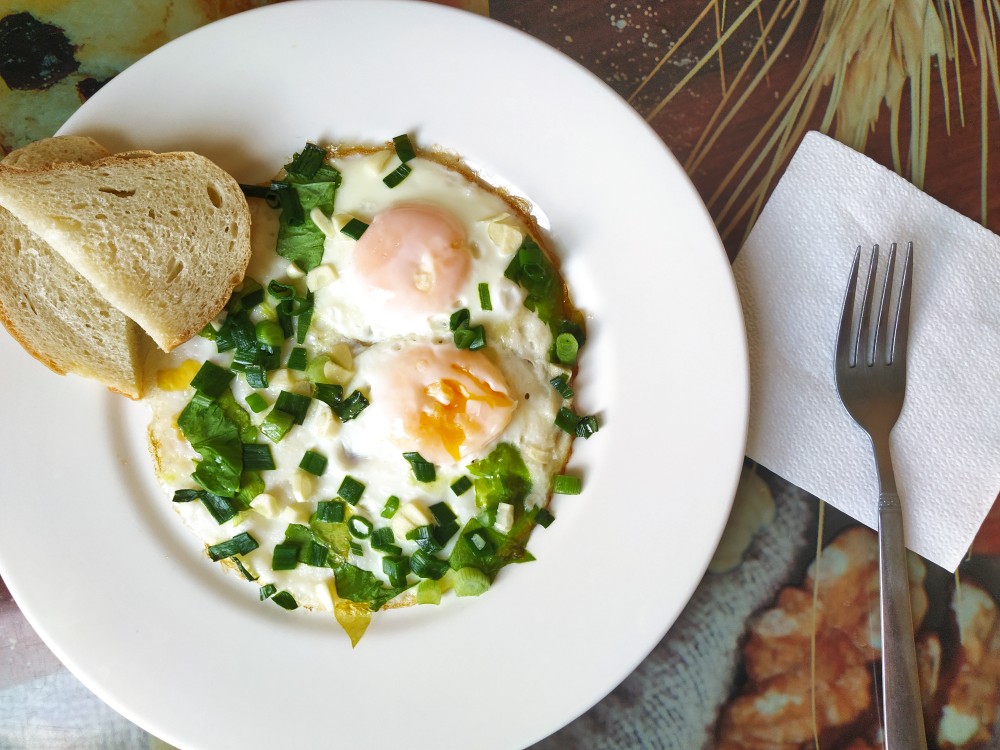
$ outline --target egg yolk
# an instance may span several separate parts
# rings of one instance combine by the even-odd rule
[[[392,401],[381,404],[396,413],[392,442],[403,451],[416,451],[434,464],[447,464],[480,452],[497,439],[511,419],[516,403],[510,396],[504,376],[484,353],[455,349],[449,345],[425,345],[402,350],[392,371],[387,391],[381,397]]]
[[[471,256],[464,228],[453,215],[435,206],[423,204],[400,204],[379,212],[354,246],[353,261],[355,271],[369,286],[389,292],[393,303],[402,310],[423,313],[448,310],[470,274]]]

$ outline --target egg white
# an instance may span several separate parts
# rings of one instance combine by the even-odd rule
[[[472,489],[458,497],[449,489],[455,480],[468,474],[467,465],[503,441],[516,445],[533,481],[527,506],[545,506],[553,476],[561,471],[570,454],[572,438],[554,424],[557,411],[566,404],[549,382],[567,369],[548,362],[553,338],[548,326],[524,306],[524,290],[503,275],[515,249],[512,239],[529,234],[529,227],[503,198],[434,160],[418,158],[409,162],[413,172],[398,186],[389,190],[381,179],[394,166],[392,150],[337,156],[330,161],[343,174],[332,216],[313,216],[327,235],[320,274],[307,275],[305,282],[315,281],[313,318],[304,344],[313,357],[346,342],[353,352],[353,376],[344,386],[364,392],[387,364],[391,350],[420,343],[450,343],[449,316],[455,309],[468,308],[474,322],[486,326],[488,344],[484,352],[502,373],[516,407],[507,425],[488,447],[455,463],[438,466],[434,483],[417,482],[400,451],[385,440],[384,427],[364,412],[356,419],[342,424],[323,401],[312,399],[304,423],[291,429],[279,443],[269,443],[277,468],[263,473],[270,501],[219,526],[200,502],[177,503],[173,506],[204,544],[215,544],[248,530],[261,545],[240,559],[260,581],[290,592],[301,606],[332,610],[332,570],[302,565],[290,571],[271,571],[271,555],[289,523],[307,523],[318,501],[336,498],[341,481],[347,474],[366,485],[363,496],[351,512],[366,517],[377,528],[391,523],[380,515],[388,496],[430,505],[447,500],[462,526],[479,512]],[[385,304],[352,271],[353,240],[338,230],[350,216],[368,222],[384,208],[410,200],[443,207],[464,226],[472,255],[471,272],[448,309],[419,317]],[[176,428],[176,417],[192,397],[192,389],[169,390],[157,386],[157,375],[189,360],[227,362],[211,341],[196,337],[169,354],[154,353],[147,368],[147,399],[152,411],[150,438],[159,478],[170,491],[195,487],[191,477],[198,456]],[[302,284],[301,273],[273,252],[275,231],[273,212],[253,200],[254,253],[248,275],[265,282],[270,279]],[[271,404],[282,390],[308,395],[312,387],[301,372],[283,369],[270,373],[268,388],[256,390]],[[381,567],[381,555],[366,545],[348,560],[387,581]],[[306,449],[325,455],[329,463],[323,475],[315,478],[297,467]],[[231,383],[240,406],[254,390],[239,376]],[[493,310],[480,309],[479,284],[488,284]],[[414,541],[396,538],[406,555],[417,549]],[[286,341],[282,362],[294,344]],[[250,416],[257,425],[266,412]]]

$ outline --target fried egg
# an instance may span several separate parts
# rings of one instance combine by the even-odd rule
[[[175,508],[215,557],[219,547],[249,534],[256,546],[223,557],[267,592],[284,591],[297,606],[336,612],[345,599],[361,603],[344,571],[386,593],[388,606],[414,603],[416,585],[433,579],[448,589],[461,544],[486,544],[489,552],[548,503],[554,480],[567,463],[574,435],[560,419],[571,407],[572,362],[553,361],[555,325],[538,314],[539,304],[510,268],[521,246],[543,240],[522,207],[445,160],[420,156],[407,160],[407,177],[391,189],[383,179],[399,162],[391,145],[383,149],[338,149],[325,162],[340,175],[331,212],[312,207],[307,218],[322,235],[322,248],[306,268],[275,253],[277,214],[254,201],[254,256],[248,273],[270,292],[263,294],[248,280],[208,337],[197,337],[169,354],[155,353],[147,368],[151,410],[150,438],[159,478],[173,494]],[[192,437],[192,412],[221,405],[218,420],[235,424],[242,442],[265,446],[274,466],[239,474],[239,488],[223,521],[204,470],[206,462],[226,463],[227,450],[214,445],[219,429],[203,441]],[[230,326],[260,334],[284,323],[284,342],[259,373],[240,351],[222,343]],[[294,294],[300,311],[292,326],[280,297]],[[416,565],[423,555],[444,564],[431,575]],[[203,384],[206,367],[225,382],[220,390]],[[575,316],[558,275],[555,299]],[[481,340],[462,343],[459,334],[478,330]],[[331,547],[330,556],[311,559],[309,550]],[[299,558],[279,561],[291,544]],[[441,531],[435,541],[412,532]],[[501,463],[511,476],[490,474]],[[472,561],[493,576],[495,568]]]

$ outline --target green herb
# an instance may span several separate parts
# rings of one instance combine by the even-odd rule
[[[451,489],[456,496],[462,495],[472,487],[472,482],[468,477],[463,475],[463,476],[456,480],[451,485]]]
[[[394,598],[407,589],[408,585],[393,586],[387,587],[372,573],[349,563],[343,563],[334,570],[337,594],[342,598],[361,603],[367,603],[372,611],[378,611],[385,603]]]
[[[345,515],[345,503],[341,501],[333,500],[317,502],[317,509],[311,520],[311,521],[323,523],[338,523],[343,522]]]
[[[567,495],[577,495],[581,493],[582,489],[582,483],[579,477],[568,475],[560,475],[554,476],[552,489],[553,493]]]
[[[492,311],[492,306],[491,297],[488,283],[484,282],[478,283],[478,293],[481,311]]]
[[[239,554],[245,554],[258,548],[259,544],[249,533],[243,532],[223,542],[208,547],[208,553],[213,561],[218,561]]]
[[[269,439],[276,443],[280,441],[287,433],[294,422],[294,417],[290,414],[274,408],[264,419],[260,426],[261,432]]]
[[[388,498],[380,514],[384,518],[391,519],[398,510],[400,503],[400,499],[394,495]]]
[[[570,365],[576,362],[579,346],[579,342],[573,334],[569,333],[560,333],[555,339],[555,349],[556,357],[560,363]]]
[[[294,569],[297,565],[300,545],[287,541],[276,545],[273,552],[271,569],[277,571]]]
[[[411,173],[412,169],[405,163],[399,165],[396,169],[386,175],[383,179],[384,184],[389,188],[393,188],[397,186]]]
[[[221,367],[210,361],[205,361],[190,383],[196,390],[211,398],[216,398],[228,389],[230,382],[234,376],[234,372]]]
[[[406,587],[406,577],[410,570],[409,565],[409,558],[400,555],[384,556],[382,562],[383,571],[390,580],[391,586],[400,587]]]
[[[184,409],[178,417],[178,426],[192,447],[201,457],[201,461],[197,462],[193,477],[199,485],[210,492],[221,496],[232,497],[238,491],[240,475],[243,469],[242,450],[239,427],[217,401],[210,401],[196,396]]]
[[[315,476],[322,476],[326,469],[328,461],[326,457],[318,453],[311,450],[307,450],[300,461],[299,468]]]
[[[352,506],[358,503],[365,489],[365,485],[347,474],[342,481],[338,489],[338,496],[345,500]]]
[[[444,576],[449,567],[448,563],[421,549],[417,549],[410,557],[410,568],[413,573],[419,577],[427,579],[438,580]]]
[[[268,405],[267,401],[258,393],[251,393],[246,398],[246,402],[249,408],[255,413],[259,413],[267,409]]]
[[[244,469],[249,471],[272,470],[276,468],[272,453],[269,445],[265,443],[261,444],[255,443],[253,444],[243,444],[242,449]]]
[[[467,596],[479,596],[489,589],[491,584],[490,578],[483,572],[477,568],[473,567],[466,567],[458,570],[453,580],[453,589],[456,596],[464,597]]]
[[[261,586],[259,591],[260,601],[263,601],[271,597],[276,593],[277,589],[274,584],[269,583]]]
[[[393,138],[394,149],[399,159],[403,162],[407,162],[415,157],[416,153],[411,141],[407,134],[403,134]]]
[[[509,443],[500,443],[484,458],[471,463],[468,468],[474,479],[473,483],[478,507],[485,510],[494,510],[499,503],[504,502],[518,507],[522,505],[532,486],[530,474],[517,448]]]
[[[352,218],[340,229],[341,233],[346,235],[358,241],[367,229],[369,225],[362,221],[356,218]]]
[[[331,407],[340,420],[344,422],[349,421],[357,417],[370,403],[361,391],[354,391],[347,398]]]
[[[292,415],[294,424],[302,424],[309,406],[310,397],[283,390],[280,391],[275,403],[274,409]]]
[[[571,399],[574,395],[573,389],[568,385],[569,377],[567,374],[563,373],[551,379],[550,383],[561,396],[565,399]]]
[[[434,465],[426,460],[417,452],[406,452],[402,454],[404,459],[410,464],[415,479],[420,482],[427,483],[435,481],[436,477],[436,473]]]
[[[298,605],[292,594],[286,591],[281,591],[272,595],[271,600],[276,604],[287,610],[292,610],[297,609]]]
[[[329,217],[333,212],[334,198],[341,181],[340,173],[332,167],[322,162],[312,171],[319,155],[308,146],[293,161],[285,166],[287,188],[274,191],[280,196],[284,192],[293,192],[301,208],[301,222],[298,213],[285,213],[285,202],[282,206],[276,248],[277,254],[293,262],[304,271],[308,272],[320,264],[322,260],[325,236],[309,216],[313,208],[317,208]]]

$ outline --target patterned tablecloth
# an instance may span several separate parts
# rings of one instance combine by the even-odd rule
[[[689,171],[734,258],[747,227],[802,134],[792,121],[771,118],[799,91],[807,105],[801,123],[821,128],[892,168],[894,136],[926,135],[927,151],[898,162],[897,169],[943,203],[1000,230],[1000,190],[987,191],[990,172],[981,172],[985,153],[1000,154],[1000,87],[997,83],[996,28],[1000,23],[1000,6],[984,1],[920,2],[874,2],[846,9],[842,3],[655,0],[592,3],[531,0],[467,0],[450,3],[520,28],[561,50],[601,77],[644,115]],[[667,637],[625,682],[585,715],[536,746],[539,750],[703,747],[850,750],[878,747],[875,662],[879,656],[867,637],[878,599],[874,534],[777,477],[748,462],[723,544],[695,595]],[[130,3],[101,0],[0,0],[0,145],[6,151],[53,133],[77,107],[120,70],[167,41],[218,18],[266,4],[267,0],[152,0]],[[999,747],[997,719],[1000,696],[1000,514],[992,513],[957,575],[914,559],[915,610],[931,747],[944,748]],[[7,750],[114,750],[166,746],[106,707],[73,677],[38,638],[0,580],[0,748]],[[919,105],[907,82],[898,100],[891,85],[865,74],[855,50],[878,48],[881,40],[894,51],[889,63],[923,52],[935,83]],[[756,170],[744,156],[760,143],[755,137],[788,126],[789,138],[765,160],[775,171]],[[827,49],[828,59],[849,61],[816,77],[814,101],[798,73],[819,67],[817,51]],[[828,22],[839,14],[855,22],[849,33],[830,34]],[[923,44],[903,51],[909,18]],[[835,90],[842,100],[835,117],[824,120],[824,108]],[[738,100],[760,71],[760,81],[744,104]],[[927,119],[909,119],[910,104]],[[887,26],[866,16],[893,17]]]

